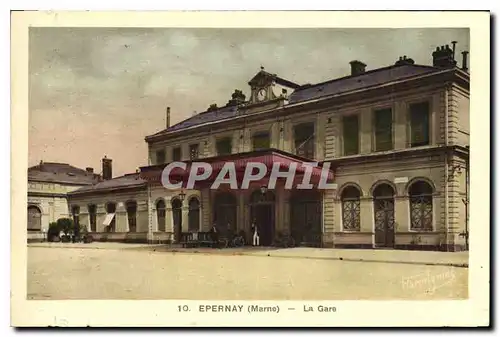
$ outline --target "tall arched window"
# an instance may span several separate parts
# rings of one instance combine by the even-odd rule
[[[199,198],[194,197],[189,200],[188,222],[188,231],[193,232],[195,232],[199,231],[200,223],[200,203],[198,199]]]
[[[158,231],[165,231],[166,229],[166,205],[164,201],[165,200],[160,200],[156,203],[157,219],[158,227]]]
[[[72,208],[72,213],[73,221],[75,226],[79,226],[79,219],[80,207],[76,205],[75,204]]]
[[[89,216],[90,230],[92,232],[96,232],[97,216],[97,206],[94,204],[89,204],[88,207]]]
[[[180,199],[176,198],[175,198],[171,200],[173,223],[174,238],[176,242],[180,242],[182,234],[182,211],[183,203]]]
[[[36,206],[28,206],[27,213],[28,213],[28,217],[27,230],[30,231],[40,231],[41,229],[41,213],[40,209]]]
[[[343,230],[348,231],[360,231],[360,193],[359,189],[353,186],[349,186],[343,189],[341,196],[342,208],[342,220]]]
[[[110,202],[106,204],[106,212],[107,214],[106,219],[104,224],[105,226],[105,231],[108,232],[114,232],[116,228],[116,215],[115,217],[116,209],[116,203],[112,202]]]
[[[136,221],[137,215],[137,203],[134,201],[128,201],[126,204],[127,217],[128,219],[129,232],[136,232],[137,230],[137,219]]]
[[[411,223],[411,230],[426,231],[433,231],[433,189],[426,181],[415,181],[409,188]]]

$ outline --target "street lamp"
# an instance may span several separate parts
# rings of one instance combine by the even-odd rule
[[[186,195],[182,189],[179,195],[180,201],[183,202],[184,202]]]
[[[267,187],[263,185],[260,187],[261,194],[264,195],[265,195],[267,191]]]

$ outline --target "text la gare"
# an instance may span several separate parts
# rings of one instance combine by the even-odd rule
[[[328,312],[332,313],[337,311],[336,307],[332,306],[327,306],[319,305],[316,307],[311,306],[307,305],[303,305],[303,311],[306,312]]]

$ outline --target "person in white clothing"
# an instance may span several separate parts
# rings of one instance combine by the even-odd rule
[[[253,223],[252,221],[252,228],[253,242],[253,246],[259,246],[260,244],[260,235],[258,227],[255,221],[255,219]]]

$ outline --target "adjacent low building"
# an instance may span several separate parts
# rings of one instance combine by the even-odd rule
[[[27,222],[28,240],[32,241],[44,239],[44,233],[48,230],[50,222],[55,222],[60,218],[69,217],[71,213],[68,204],[68,193],[81,187],[91,185],[99,181],[100,176],[94,173],[92,168],[81,169],[65,163],[43,162],[42,160],[39,164],[28,168],[28,189]]]

